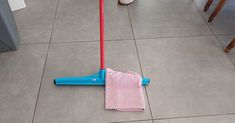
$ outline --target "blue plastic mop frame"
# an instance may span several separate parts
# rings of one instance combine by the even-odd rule
[[[93,85],[98,85],[102,86],[105,85],[105,78],[106,72],[105,67],[104,56],[104,0],[99,0],[100,10],[100,67],[101,65],[99,72],[98,72],[95,74],[87,76],[79,77],[66,77],[58,78],[54,79],[54,84],[59,86],[66,85],[82,85],[86,86]],[[142,85],[148,85],[150,83],[150,79],[148,78],[143,78],[142,81]]]
[[[54,81],[56,85],[98,85],[102,86],[105,85],[105,80],[106,70],[101,70],[97,73],[89,76],[79,77],[70,77],[56,78]],[[150,79],[148,78],[143,78],[142,81],[142,85],[148,85],[150,81]]]

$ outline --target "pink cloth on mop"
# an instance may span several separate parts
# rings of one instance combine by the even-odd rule
[[[143,111],[145,107],[145,103],[144,98],[142,83],[142,77],[136,73],[131,71],[126,73],[118,72],[108,68],[106,71],[106,75],[105,94],[105,109],[108,109],[122,111]]]

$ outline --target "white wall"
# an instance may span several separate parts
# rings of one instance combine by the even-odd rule
[[[26,7],[25,1],[23,0],[8,0],[10,6],[12,11],[15,11]]]

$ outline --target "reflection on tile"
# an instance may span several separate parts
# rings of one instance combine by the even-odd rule
[[[37,96],[39,87],[41,80],[44,64],[46,56],[47,45],[43,44],[38,45],[21,45],[19,50],[0,54],[0,85],[1,83],[0,90],[0,123],[31,123],[35,106]]]
[[[132,4],[130,6],[130,11],[131,17],[133,24],[134,31],[136,38],[154,38],[159,37],[186,36],[205,35],[209,35],[211,34],[206,24],[203,19],[198,12],[197,8],[195,6],[190,0],[179,0],[176,2],[173,0],[158,0],[160,1],[152,0],[137,0]]]
[[[235,91],[234,77],[235,68],[222,50],[221,47],[214,37],[202,36],[204,37],[173,38],[169,38],[146,40],[142,40],[138,41],[139,52],[143,69],[145,75],[151,77],[152,83],[147,88],[151,106],[154,118],[176,117],[197,115],[201,115],[225,113],[230,113],[235,111],[234,105],[235,103],[234,95]]]
[[[84,41],[90,41],[99,40],[99,17],[98,6],[99,8],[98,0],[62,0],[59,5],[58,11],[58,15],[56,20],[54,33],[53,36],[53,41],[55,42]],[[117,1],[111,0],[106,0],[105,3],[105,39],[109,40],[120,39],[132,39],[132,34],[127,7],[125,6],[121,6],[117,4]]]

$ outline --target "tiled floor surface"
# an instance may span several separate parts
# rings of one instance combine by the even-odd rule
[[[107,66],[122,71],[132,70],[151,78],[151,84],[145,88],[145,94],[146,110],[143,112],[122,112],[108,111],[104,110],[104,87],[58,87],[53,84],[53,78],[57,77],[68,76],[88,75],[96,72],[99,68],[99,35],[98,0],[26,0],[27,4],[27,8],[14,12],[14,14],[21,38],[21,45],[18,51],[4,53],[0,54],[0,123],[98,123],[121,122],[146,123],[235,123],[235,50],[227,55],[223,52],[223,48],[235,35],[235,0],[229,0],[221,12],[215,19],[213,23],[207,23],[206,21],[212,10],[205,13],[202,10],[206,0],[136,0],[133,4],[126,6],[122,6],[118,5],[116,0],[105,0],[106,30],[105,28]],[[214,3],[211,8],[216,5]]]

